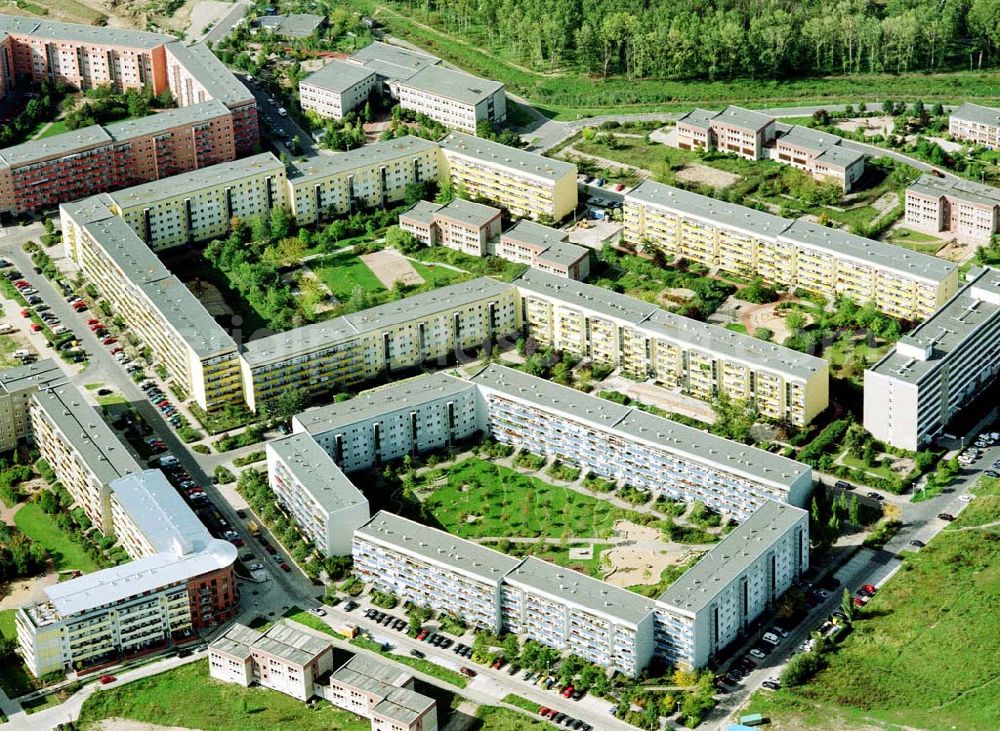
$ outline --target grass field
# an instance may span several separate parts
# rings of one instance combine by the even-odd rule
[[[8,368],[20,364],[20,361],[16,361],[13,357],[13,352],[21,347],[15,339],[7,335],[0,335],[0,368]]]
[[[996,653],[1000,643],[1000,625],[997,621],[997,608],[1000,601],[1000,526],[991,525],[1000,519],[1000,481],[984,479],[976,489],[977,498],[921,552],[907,555],[904,566],[862,611],[853,631],[828,657],[830,666],[804,687],[771,693],[762,690],[753,696],[750,711],[769,715],[775,729],[828,729],[880,727],[891,724],[923,729],[996,729],[999,708],[997,690],[1000,674]]]
[[[106,15],[74,0],[33,0],[34,3],[49,10],[50,14],[71,22],[77,22],[89,25],[104,25],[108,19]]]
[[[67,132],[69,130],[64,120],[57,120],[50,125],[45,131],[38,135],[36,139],[41,139],[53,136]]]
[[[16,697],[32,690],[32,678],[22,663],[12,658],[0,665],[0,686],[9,697]],[[15,623],[16,609],[0,610],[0,636],[17,644],[17,635]]]
[[[610,503],[583,495],[567,488],[557,487],[509,468],[472,457],[458,463],[448,470],[446,481],[424,500],[424,504],[447,531],[465,538],[490,537],[527,537],[580,538],[599,537],[609,534],[615,521],[631,516],[629,512],[614,507]]]
[[[81,546],[75,542],[45,514],[37,503],[27,503],[15,514],[15,524],[23,533],[33,540],[38,542],[48,550],[54,561],[56,570],[79,570],[85,573],[93,572],[99,568],[90,558]]]
[[[482,722],[482,726],[476,727],[485,731],[550,731],[554,726],[538,718],[531,718],[521,713],[505,708],[493,706],[481,706],[476,713],[476,718]]]
[[[355,715],[335,708],[325,701],[317,700],[312,708],[290,696],[260,687],[246,688],[209,679],[206,659],[113,689],[95,693],[83,704],[78,725],[83,728],[102,719],[117,717],[148,723],[221,731],[271,731],[275,729],[294,729],[298,731],[369,731],[370,722]]]
[[[898,227],[892,231],[886,241],[919,252],[929,254],[933,254],[939,250],[945,243],[943,240],[927,234],[902,227]]]
[[[368,292],[373,293],[380,292],[386,289],[367,265],[357,256],[350,252],[334,254],[312,262],[309,266],[316,274],[330,289],[334,296],[342,302],[350,298],[355,288],[359,286]]]

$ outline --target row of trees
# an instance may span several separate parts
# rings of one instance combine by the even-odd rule
[[[994,52],[1000,43],[1000,0],[889,0],[881,4],[862,0],[805,0],[795,3],[773,0],[748,3],[737,0],[694,0],[682,3],[659,0],[623,3],[611,0],[423,0],[424,18],[513,56],[518,62],[542,69],[572,65],[594,75],[622,74],[629,77],[774,78],[812,73],[896,72],[996,63]],[[404,4],[413,13],[412,1]]]
[[[68,129],[73,130],[96,124],[103,124],[127,118],[140,118],[149,115],[152,109],[161,109],[173,107],[174,101],[168,88],[158,95],[154,95],[151,89],[140,90],[130,89],[120,93],[114,91],[110,85],[103,85],[87,90],[83,101],[65,116],[65,122]]]
[[[0,147],[4,147],[21,142],[42,123],[52,119],[57,114],[60,105],[65,95],[65,89],[62,84],[46,79],[40,84],[35,96],[29,100],[20,114],[0,125]]]

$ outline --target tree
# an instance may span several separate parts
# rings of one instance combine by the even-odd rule
[[[892,115],[895,109],[895,105],[893,101],[889,100],[885,100],[882,104],[882,109],[884,113],[888,115]]]
[[[40,494],[38,500],[40,507],[45,514],[52,515],[60,511],[60,502],[56,494],[50,490],[43,490]]]
[[[806,322],[806,318],[804,314],[797,310],[788,310],[785,320],[786,325],[790,332],[794,335],[798,334],[805,326]]]
[[[386,231],[385,237],[386,245],[404,254],[412,254],[424,246],[423,242],[415,236],[412,232],[406,231],[397,226],[390,226]]]
[[[489,656],[490,646],[484,633],[477,633],[474,639],[472,648],[473,650],[473,659],[477,662],[483,663]]]
[[[289,213],[281,206],[275,206],[271,213],[271,220],[270,224],[271,232],[271,237],[279,240],[288,237],[291,229],[291,218]]]
[[[408,628],[412,634],[419,633],[422,628],[422,617],[416,612],[414,611],[410,613],[408,620]]]
[[[854,525],[860,525],[859,508],[859,502],[856,495],[852,495],[848,508],[848,520]]]
[[[308,404],[308,399],[305,391],[297,388],[295,389],[285,390],[274,400],[270,406],[271,412],[276,419],[284,421],[299,413],[304,410]]]
[[[851,591],[845,587],[841,598],[840,609],[850,622],[855,618],[856,612],[856,608],[853,601],[853,597]]]
[[[815,675],[823,666],[823,660],[820,654],[814,648],[813,652],[800,653],[792,657],[782,673],[781,678],[782,685],[786,687],[795,687],[803,684]]]
[[[501,646],[502,648],[502,653],[507,662],[512,664],[517,662],[520,652],[520,645],[516,635],[509,633],[504,636]]]

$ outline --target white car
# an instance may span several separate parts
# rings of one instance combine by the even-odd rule
[[[974,495],[966,493],[959,496],[959,500],[966,503],[970,502],[974,499]]]
[[[762,652],[755,648],[749,650],[750,656],[759,660],[766,659],[767,656]]]
[[[772,645],[776,646],[780,643],[780,639],[775,635],[767,631],[762,637],[762,639]]]
[[[254,562],[247,565],[248,570],[253,571],[259,570],[264,568],[263,564],[259,562]]]

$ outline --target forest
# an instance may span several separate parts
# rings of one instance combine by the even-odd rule
[[[1000,0],[661,0],[424,0],[420,2],[389,0],[394,8],[434,27],[484,45],[522,65],[541,71],[573,69],[599,77],[721,79],[740,78],[777,79],[824,74],[881,73],[990,68],[1000,60]]]

